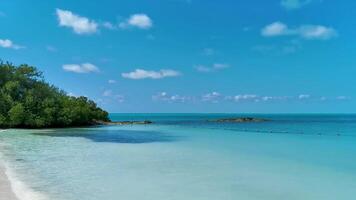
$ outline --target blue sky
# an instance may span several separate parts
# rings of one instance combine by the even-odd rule
[[[81,95],[88,96],[110,112],[215,112],[298,113],[321,112],[332,113],[355,112],[356,75],[356,24],[355,1],[347,0],[340,2],[325,0],[214,0],[104,0],[98,1],[76,0],[44,1],[4,0],[0,3],[0,59],[18,64],[26,63],[36,66],[43,71],[47,81],[63,89],[72,95]]]

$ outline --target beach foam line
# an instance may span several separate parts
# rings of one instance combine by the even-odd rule
[[[11,188],[18,200],[48,200],[48,198],[43,194],[39,192],[34,190],[23,182],[14,171],[10,166],[10,164],[5,160],[0,147],[0,163],[3,167],[8,180],[9,180]]]

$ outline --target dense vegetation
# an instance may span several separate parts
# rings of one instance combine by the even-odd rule
[[[63,91],[45,82],[41,73],[34,67],[26,65],[15,66],[10,63],[5,63],[0,61],[0,128],[7,128],[11,127],[32,128],[62,127],[91,125],[98,121],[109,121],[107,112],[98,107],[94,102],[85,97],[77,97],[69,96]]]

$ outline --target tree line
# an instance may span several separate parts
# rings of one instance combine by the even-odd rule
[[[94,124],[98,121],[109,121],[108,113],[97,106],[95,102],[85,97],[76,97],[70,96],[65,92],[52,85],[45,82],[42,72],[38,71],[35,67],[24,64],[16,66],[8,62],[4,62],[0,61],[0,128],[36,128],[59,127],[86,126]]]

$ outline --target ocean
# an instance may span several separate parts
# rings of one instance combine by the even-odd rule
[[[20,200],[196,200],[313,200],[318,199],[329,200],[346,200],[355,199],[356,193],[356,115],[330,114],[252,114],[247,115],[227,114],[110,114],[112,121],[131,120],[152,120],[154,124],[146,125],[104,126],[85,128],[34,130],[9,130],[0,133],[0,160],[4,163],[14,191]],[[212,119],[226,118],[248,116],[270,119],[269,121],[252,123],[215,123]]]

